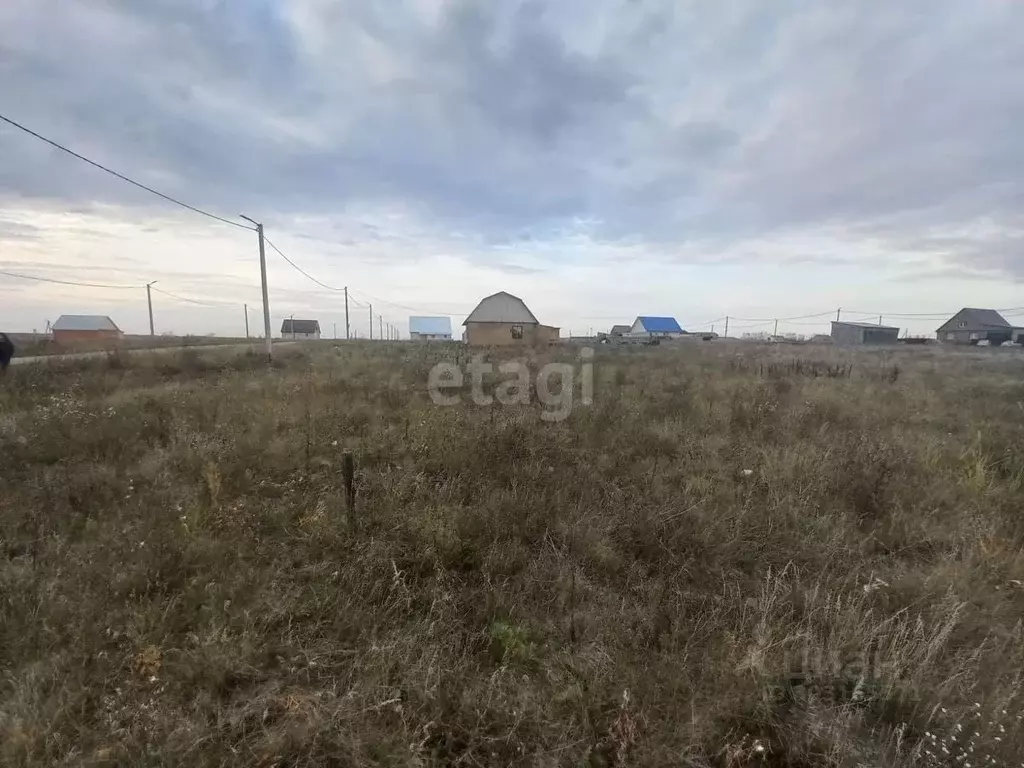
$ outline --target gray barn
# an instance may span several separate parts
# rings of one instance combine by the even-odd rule
[[[857,344],[898,343],[900,328],[869,323],[833,321],[831,325],[831,336],[834,342],[841,344]]]
[[[1009,324],[997,311],[991,309],[963,308],[936,330],[938,341],[959,344],[976,344],[983,339],[992,345],[998,345],[1015,339],[1018,330]]]

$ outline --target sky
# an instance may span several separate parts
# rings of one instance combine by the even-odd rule
[[[243,213],[263,223],[269,240],[322,284],[350,288],[351,329],[365,337],[371,311],[406,333],[409,314],[448,314],[459,324],[481,298],[502,289],[523,298],[541,321],[578,336],[644,315],[675,315],[685,328],[702,329],[729,314],[732,334],[773,329],[772,317],[821,316],[780,323],[780,332],[824,332],[838,308],[846,319],[885,321],[914,333],[932,333],[941,316],[967,306],[1016,309],[1007,318],[1024,325],[1024,4],[1005,0],[909,0],[887,4],[855,1],[483,0],[75,0],[5,0],[0,5],[0,114],[144,184],[233,222]],[[243,335],[246,303],[253,333],[262,328],[257,235],[177,207],[0,123],[0,271],[109,287],[71,286],[0,275],[0,330],[39,331],[62,313],[108,314],[129,334],[149,331],[144,284],[152,281],[156,332]],[[267,266],[273,330],[288,316],[318,318],[325,333],[344,335],[344,294],[314,284],[268,248]]]

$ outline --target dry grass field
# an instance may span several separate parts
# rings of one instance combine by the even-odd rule
[[[10,766],[840,766],[1018,766],[1024,749],[1019,697],[1024,651],[1024,357],[1010,350],[951,351],[933,348],[853,351],[729,343],[597,350],[594,403],[556,424],[541,420],[542,405],[440,407],[425,392],[429,368],[459,348],[355,344],[283,349],[274,365],[213,350],[12,368],[0,384],[0,762]],[[340,472],[345,451],[355,458],[356,511],[347,513]],[[530,365],[576,355],[563,348]]]
[[[141,335],[125,335],[115,342],[105,341],[91,343],[87,342],[78,342],[71,344],[57,344],[47,335],[24,333],[8,333],[15,346],[16,357],[54,356],[88,352],[105,351],[115,348],[121,350],[134,350],[182,347],[195,347],[253,343],[258,343],[243,337],[181,336],[161,335],[157,336]]]

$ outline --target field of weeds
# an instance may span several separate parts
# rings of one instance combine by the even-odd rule
[[[1024,359],[1009,351],[783,349],[730,343],[596,351],[593,403],[559,422],[543,421],[544,404],[438,407],[425,391],[429,369],[441,359],[466,361],[458,346],[353,345],[284,348],[270,369],[259,357],[204,351],[16,367],[0,383],[0,765],[476,766],[1017,766],[1024,750],[1018,694],[1024,661]],[[355,509],[346,509],[341,470],[346,451],[355,461]],[[576,349],[561,349],[529,362],[534,368],[554,357],[579,366]]]

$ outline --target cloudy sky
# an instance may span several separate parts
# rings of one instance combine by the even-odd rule
[[[388,0],[4,0],[0,5],[0,114],[146,184],[233,221],[240,212],[262,221],[271,240],[306,271],[405,328],[409,312],[464,315],[486,294],[505,289],[524,298],[541,320],[579,334],[644,314],[673,314],[691,328],[729,313],[738,334],[762,319],[845,310],[852,320],[884,311],[890,323],[927,333],[937,321],[895,315],[951,312],[963,306],[1024,308],[1024,4],[1007,0],[907,0],[897,3],[803,0],[690,2],[686,0]],[[9,126],[0,125],[0,271],[108,286],[154,286],[202,305],[154,293],[157,331],[242,333],[243,303],[260,304],[256,235],[183,210],[94,169]],[[67,286],[0,275],[0,328],[39,329],[62,312],[109,313],[128,333],[148,330],[144,289]],[[345,319],[341,294],[316,286],[270,250],[268,267],[274,328],[288,315],[318,317],[328,333]],[[368,310],[352,303],[352,326],[366,335]],[[784,329],[806,333],[828,328],[821,326],[782,323]]]

